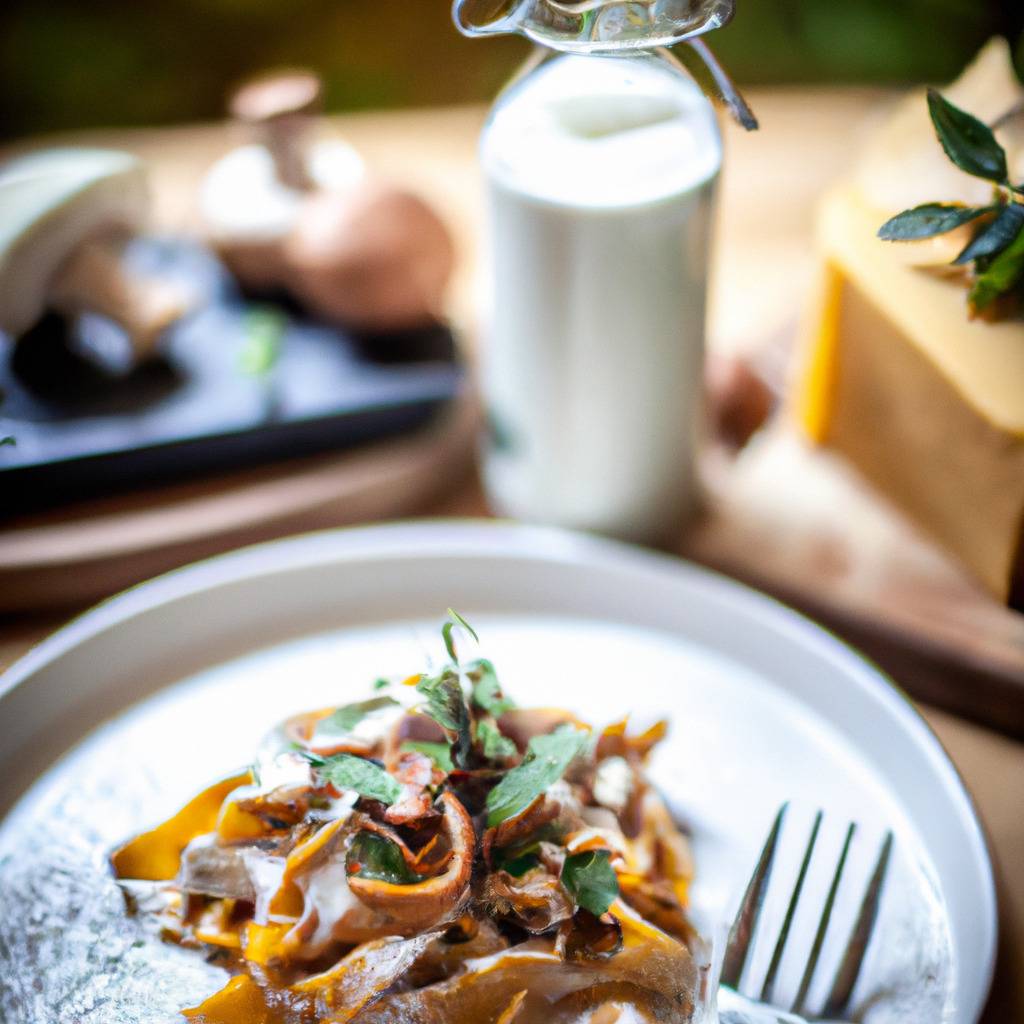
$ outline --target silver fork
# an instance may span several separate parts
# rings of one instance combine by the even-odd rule
[[[854,920],[833,982],[820,1013],[808,1019],[807,1000],[830,926],[843,927],[843,922],[832,922],[833,910],[857,826],[850,822],[817,926],[794,1002],[788,1012],[801,1019],[849,1021],[850,1002],[875,926],[893,847],[893,834],[889,831],[885,836]],[[748,885],[728,938],[719,986],[740,995],[744,988],[744,974],[756,941],[770,941],[767,936],[759,939],[758,924],[777,854],[789,804],[779,810]],[[751,978],[745,986],[752,1007],[784,1014],[786,1010],[778,1006],[774,998],[779,969],[824,818],[820,810],[814,820],[780,930],[775,942],[768,968],[758,993],[750,997]],[[726,1011],[720,1015],[721,1024],[742,1024],[748,1018],[740,1011]]]

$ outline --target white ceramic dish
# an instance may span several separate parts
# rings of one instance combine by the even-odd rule
[[[508,689],[523,703],[561,703],[598,722],[631,710],[638,719],[667,714],[674,728],[653,766],[654,778],[693,827],[698,868],[695,910],[712,935],[725,920],[779,802],[793,800],[793,828],[821,805],[830,814],[821,849],[821,885],[847,819],[860,823],[852,873],[865,872],[886,828],[895,829],[898,853],[886,892],[880,928],[860,988],[862,1006],[881,985],[895,991],[867,1009],[866,1021],[976,1022],[989,987],[996,945],[996,906],[990,858],[969,798],[942,748],[904,697],[849,648],[801,617],[759,594],[675,560],[579,535],[505,524],[453,522],[384,526],[312,535],[237,552],[165,576],[122,594],[74,621],[21,660],[0,680],[0,811],[21,795],[41,769],[54,764],[0,827],[0,934],[12,925],[13,897],[38,868],[24,854],[30,842],[38,860],[50,843],[64,844],[88,865],[90,893],[110,884],[102,875],[105,848],[122,836],[164,815],[212,776],[245,760],[264,730],[284,713],[361,694],[375,675],[416,670],[442,650],[435,629],[450,604],[473,620]],[[30,1007],[33,1021],[172,1020],[173,996],[148,991],[146,1013],[134,1013],[132,984],[98,1003],[86,974],[54,970],[29,999],[0,965],[0,1006]],[[66,965],[101,941],[83,919],[48,942],[47,955]],[[167,967],[199,996],[217,986],[216,971],[167,954]],[[55,765],[56,757],[114,714],[118,716]],[[831,935],[823,966],[836,957],[844,936]],[[110,931],[110,942],[128,942],[116,917]],[[65,823],[59,833],[45,824],[57,813]],[[856,901],[856,877],[840,900]],[[783,910],[770,902],[769,920]]]

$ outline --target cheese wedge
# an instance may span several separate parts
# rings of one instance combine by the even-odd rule
[[[865,202],[856,186],[846,185],[827,195],[819,214],[819,242],[823,262],[794,406],[809,437],[844,454],[875,486],[956,556],[1000,599],[1023,604],[1022,524],[1024,520],[1024,321],[987,322],[967,319],[965,285],[932,269],[910,265],[893,244],[878,240],[875,232],[888,215]]]
[[[808,436],[842,453],[883,493],[960,560],[1000,599],[1024,608],[1024,319],[992,322],[968,319],[966,278],[948,266],[970,238],[970,228],[918,243],[888,243],[877,239],[878,227],[901,210],[934,201],[980,204],[990,201],[992,186],[960,172],[944,155],[929,118],[924,89],[909,95],[864,146],[849,178],[824,198],[818,217],[819,278],[798,369],[794,408]],[[1014,71],[1008,42],[996,37],[945,93],[952,101],[996,126],[1015,180],[1024,180],[1024,87]]]

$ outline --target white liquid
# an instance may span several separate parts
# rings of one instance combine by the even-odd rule
[[[699,429],[709,229],[714,184],[721,162],[721,143],[711,106],[694,83],[653,58],[562,57],[545,65],[501,99],[482,137],[482,160],[489,188],[493,285],[484,363],[484,389],[493,431],[484,459],[485,482],[496,511],[525,519],[599,531],[639,541],[660,541],[680,527],[695,502],[694,457]]]

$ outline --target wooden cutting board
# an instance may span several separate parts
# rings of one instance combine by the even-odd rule
[[[923,699],[1024,737],[1024,617],[1000,606],[841,463],[803,444],[782,418],[736,459],[712,450],[705,459],[706,513],[682,538],[678,551],[749,581],[808,611],[866,650]],[[0,609],[10,611],[55,603],[80,603],[175,564],[264,536],[349,521],[419,513],[486,514],[486,504],[475,480],[456,484],[469,459],[476,414],[464,410],[436,434],[346,455],[125,499],[113,499],[32,522],[0,526]],[[814,265],[812,237],[816,198],[847,169],[858,135],[884,114],[894,94],[866,89],[802,89],[751,92],[763,130],[750,136],[726,127],[726,168],[721,188],[711,302],[711,348],[727,354],[785,349],[795,336]],[[473,337],[482,205],[474,148],[485,113],[480,107],[351,115],[336,119],[333,126],[361,150],[372,167],[422,193],[441,211],[454,229],[460,260],[451,300],[452,318],[464,337]],[[91,134],[53,141],[119,146],[136,152],[151,163],[158,226],[184,231],[196,227],[195,189],[202,172],[236,140],[224,125]]]

